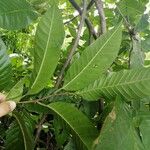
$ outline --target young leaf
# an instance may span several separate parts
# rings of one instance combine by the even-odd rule
[[[3,29],[14,30],[25,28],[28,25],[34,20],[37,18],[37,13],[35,13],[35,12],[30,5],[26,0],[0,0],[0,27],[5,28]]]
[[[0,38],[0,90],[2,90],[8,86],[11,78],[11,66],[9,58],[6,51],[6,47],[2,40]]]
[[[20,80],[9,92],[7,95],[7,99],[12,100],[16,102],[20,101],[23,91],[23,80]]]
[[[121,28],[121,24],[119,24],[116,28],[103,35],[99,38],[92,44],[84,50],[80,58],[75,61],[70,68],[67,73],[65,79],[63,89],[73,91],[81,89],[88,85],[88,84],[93,82],[94,80],[98,79],[101,74],[105,72],[112,63],[116,57],[118,53],[121,41],[122,35]]]
[[[55,102],[57,103],[51,103],[50,105],[46,105],[40,104],[42,105],[48,108],[49,108],[50,112],[51,112],[57,117],[61,124],[63,128],[67,129],[69,133],[73,135],[72,136],[74,140],[75,144],[76,144],[78,149],[83,149],[81,150],[87,149],[91,150],[91,149],[93,142],[96,138],[98,133],[95,127],[94,126],[87,117],[76,108],[71,105],[72,104],[60,102]]]
[[[54,3],[54,5],[50,7],[46,13],[41,19],[37,28],[37,31],[35,37],[34,59],[34,68],[33,70],[31,82],[32,82],[31,89],[29,92],[29,94],[34,94],[38,92],[44,88],[44,87],[50,79],[57,65],[59,58],[61,45],[62,45],[64,37],[64,31],[62,18],[61,13],[57,6]]]
[[[106,118],[101,130],[101,131],[99,136],[95,142],[95,150],[135,150],[144,150],[143,144],[142,143],[138,135],[137,134],[135,129],[133,125],[132,118],[132,114],[130,109],[128,105],[124,102],[117,98],[117,99],[112,110]]]
[[[18,113],[13,113],[13,117],[14,116],[16,120],[11,126],[8,130],[6,134],[6,149],[9,150],[32,150],[34,149],[33,142],[33,138],[31,134],[29,128],[31,128],[27,126],[25,120],[24,122],[24,118]]]
[[[84,98],[88,100],[95,100],[99,99],[100,96],[105,97],[109,99],[111,99],[117,95],[119,95],[123,97],[128,100],[137,99],[146,97],[150,96],[150,75],[149,77],[150,72],[150,68],[139,68],[141,69],[136,69],[121,71],[116,73],[112,73],[112,75],[105,77],[107,76],[103,76],[100,80],[96,80],[93,84],[91,84],[87,87],[81,91],[77,92],[80,95]]]

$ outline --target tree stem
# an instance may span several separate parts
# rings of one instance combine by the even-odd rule
[[[75,52],[75,51],[77,48],[80,38],[83,26],[84,26],[84,23],[86,15],[86,11],[87,7],[86,0],[84,0],[83,9],[82,16],[81,14],[81,19],[79,27],[75,41],[73,46],[68,56],[66,61],[63,66],[59,76],[58,77],[56,84],[56,88],[59,88],[63,78],[64,73],[66,69],[70,63],[71,60]]]
[[[99,17],[100,15],[100,26],[101,24],[100,28],[99,35],[104,34],[106,31],[107,30],[106,23],[105,12],[104,14],[103,4],[102,0],[95,0],[96,7],[98,11]]]

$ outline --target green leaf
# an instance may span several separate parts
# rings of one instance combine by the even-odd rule
[[[20,80],[9,92],[7,95],[7,99],[15,101],[15,102],[19,102],[22,96],[23,90],[23,84],[24,84],[23,80]]]
[[[53,123],[54,130],[55,140],[56,140],[58,149],[59,149],[63,146],[61,145],[64,145],[70,136],[67,131],[63,129],[62,124],[60,124],[60,120],[59,120],[56,118],[58,117],[54,118]]]
[[[11,77],[11,67],[10,60],[7,54],[6,47],[2,40],[0,38],[0,90],[3,90],[4,89],[9,85]]]
[[[29,112],[34,113],[41,114],[45,113],[46,114],[49,110],[49,109],[40,105],[36,103],[31,103],[33,104],[26,104],[25,107]]]
[[[132,69],[142,67],[144,66],[144,53],[142,51],[141,45],[141,41],[139,37],[137,36],[136,35],[136,39],[132,38],[133,44],[133,48],[131,52],[130,61],[131,59],[130,66],[131,69],[134,68]]]
[[[38,92],[44,88],[47,84],[54,72],[57,65],[59,59],[61,46],[63,42],[64,36],[64,31],[62,18],[60,10],[58,9],[56,5],[52,5],[46,13],[41,19],[37,28],[37,31],[35,37],[34,59],[34,68],[33,70],[31,82],[32,82],[31,89],[29,92],[29,94],[34,94]]]
[[[141,112],[140,115],[141,119],[139,127],[141,134],[142,140],[145,147],[145,150],[149,150],[150,144],[150,112],[145,113],[147,112]]]
[[[64,128],[69,131],[71,135],[72,134],[74,141],[78,149],[83,149],[81,150],[87,149],[91,150],[92,145],[94,140],[96,139],[97,135],[98,134],[96,129],[94,126],[87,117],[76,108],[71,105],[72,104],[60,102],[55,102],[57,103],[51,103],[50,105],[46,105],[40,104],[42,105],[48,108],[49,108],[50,112],[52,112],[57,118],[61,124],[63,128]]]
[[[131,0],[133,1],[129,0],[121,0],[118,4],[119,7],[121,11],[124,16],[128,17],[128,20],[131,16],[131,18],[134,17],[138,16],[143,14],[145,9],[145,2],[144,4],[140,1],[142,0]]]
[[[0,27],[5,28],[3,29],[14,30],[25,28],[28,25],[34,20],[37,18],[37,15],[30,5],[26,0],[0,0]]]
[[[142,48],[144,52],[149,52],[150,50],[150,37],[149,36],[144,38],[146,39],[140,42],[142,42],[141,45],[142,43]]]
[[[150,96],[150,68],[138,68],[140,69],[135,69],[122,71],[115,73],[110,74],[112,75],[107,76],[103,76],[100,80],[96,80],[93,84],[91,84],[87,87],[81,91],[77,92],[80,95],[84,98],[88,100],[96,100],[100,98],[98,97],[105,97],[109,99],[113,99],[116,95],[119,95],[123,97],[128,100],[143,98],[149,96]]]
[[[143,144],[142,143],[133,125],[132,116],[132,112],[129,106],[118,98],[117,99],[112,110],[106,118],[101,130],[100,134],[96,141],[95,142],[95,150],[136,150],[144,150]]]
[[[77,150],[72,139],[70,139],[70,141],[68,143],[64,148],[64,150]]]
[[[67,73],[65,77],[65,79],[63,89],[67,90],[71,90],[73,91],[81,89],[88,85],[88,84],[93,82],[94,80],[98,79],[100,75],[104,73],[113,62],[116,57],[118,53],[121,41],[122,36],[122,32],[121,25],[123,24],[119,24],[116,28],[110,31],[103,35],[99,38],[92,44],[84,50],[80,58],[75,61],[70,68]]]
[[[26,125],[26,123],[23,116],[18,113],[13,113],[14,118],[15,116],[16,121],[11,125],[6,134],[6,149],[9,150],[32,150],[34,149],[33,142],[33,138],[31,134],[29,129],[30,127]]]
[[[149,18],[149,14],[143,14],[141,17],[140,21],[138,23],[135,28],[135,30],[139,32],[144,31],[148,28],[149,24],[148,20]]]

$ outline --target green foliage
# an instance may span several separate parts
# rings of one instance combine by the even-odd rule
[[[15,112],[0,118],[0,149],[13,150],[17,150],[48,149],[53,150],[58,149],[63,150],[100,150],[149,150],[150,134],[150,120],[149,116],[150,106],[150,67],[150,48],[149,7],[148,0],[103,0],[104,12],[100,9],[93,0],[88,0],[85,24],[80,35],[78,35],[79,26],[82,26],[81,17],[84,4],[82,4],[86,1],[78,0],[0,0],[0,92],[6,93],[6,100],[12,100],[16,102],[17,106]],[[103,34],[101,32],[106,26],[107,32]],[[4,102],[0,106],[0,111],[4,109],[3,106]],[[79,37],[80,38],[78,44],[74,45]],[[75,52],[71,49],[75,46]]]
[[[28,25],[34,20],[37,18],[37,14],[32,8],[30,4],[25,0],[4,0],[6,1],[0,0],[0,27],[10,30],[16,30],[24,28]]]
[[[47,107],[46,105],[44,106],[49,108],[52,113],[54,113],[59,121],[62,125],[62,128],[66,129],[71,133],[74,140],[79,150],[80,149],[88,149],[90,150],[93,144],[94,139],[97,137],[98,133],[95,127],[94,126],[86,116],[84,115],[77,109],[70,104],[61,102],[58,102],[50,104]]]
[[[141,132],[141,135],[143,142],[144,145],[146,150],[150,149],[149,148],[149,142],[150,140],[148,132],[149,134],[150,132],[150,127],[149,129],[150,119],[150,113],[148,112],[140,112],[139,116],[140,118],[140,123],[139,128]]]
[[[14,86],[9,92],[7,95],[7,99],[12,100],[16,102],[20,101],[21,98],[23,93],[23,85],[24,81],[22,80],[21,80],[15,85]]]
[[[59,58],[60,54],[60,50],[63,40],[64,35],[64,31],[63,26],[62,19],[60,11],[55,4],[46,12],[46,13],[41,19],[39,23],[37,28],[35,41],[34,56],[34,68],[33,70],[31,82],[32,82],[31,89],[29,92],[29,94],[33,94],[37,93],[44,88],[47,83],[53,74],[53,73],[56,68]]]
[[[148,28],[149,24],[148,20],[149,16],[148,14],[143,14],[140,19],[135,28],[138,32],[146,30]]]
[[[6,149],[9,150],[14,150],[18,149],[27,150],[31,150],[35,149],[32,147],[34,147],[33,142],[32,135],[29,129],[30,128],[30,124],[26,124],[29,122],[25,122],[25,118],[24,116],[19,114],[20,113],[13,113],[14,118],[15,116],[16,121],[12,123],[6,134]]]
[[[138,39],[134,39],[133,37],[132,41],[133,39],[133,50],[132,48],[130,59],[131,59],[130,63],[130,67],[131,69],[141,67],[143,67],[144,63],[144,53],[142,51],[141,42],[139,38],[140,37],[134,37]]]
[[[121,41],[121,35],[122,37],[121,30],[121,25],[123,24],[119,24],[116,28],[111,31],[108,32],[104,35],[103,35],[92,44],[84,50],[80,58],[75,61],[71,66],[66,75],[64,84],[63,89],[72,91],[82,89],[93,81],[99,78],[100,75],[105,72],[112,63],[116,57],[118,53],[118,51]],[[86,79],[85,77],[86,75]]]
[[[115,102],[114,106],[112,110],[106,118],[102,127],[100,135],[96,141],[95,142],[95,149],[98,150],[102,149],[103,150],[120,150],[120,148],[123,150],[144,150],[144,147],[137,134],[133,124],[131,111],[128,105],[119,98],[117,98]]]
[[[81,91],[77,92],[77,93],[85,98],[85,99],[90,100],[99,100],[97,99],[101,96],[111,100],[112,99],[116,96],[119,95],[128,100],[136,99],[138,98],[142,98],[146,97],[150,95],[149,83],[150,77],[149,79],[150,68],[138,68],[140,69],[135,69],[117,72],[118,73],[113,73],[108,76],[102,76],[100,80],[96,80],[93,84],[91,84],[87,87]],[[144,87],[144,91],[143,89]]]
[[[140,0],[131,0],[133,1],[129,0],[120,0],[120,3],[119,1],[118,6],[122,14],[128,19],[130,23],[134,23],[137,19],[138,21],[140,17],[140,15],[142,15],[145,9],[145,5],[148,1],[147,0],[143,2]]]
[[[0,90],[1,90],[5,89],[10,82],[11,74],[11,67],[10,60],[7,54],[6,47],[3,41],[0,39]]]

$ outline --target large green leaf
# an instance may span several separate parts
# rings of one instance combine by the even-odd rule
[[[103,76],[100,80],[96,80],[93,84],[91,84],[87,87],[81,91],[77,92],[77,93],[85,98],[85,99],[90,100],[95,100],[99,99],[100,96],[105,97],[109,99],[111,99],[117,95],[119,95],[127,99],[128,100],[143,98],[149,96],[150,96],[150,68],[138,68],[140,69],[135,69],[122,71],[115,73],[110,74],[112,75],[107,76]]]
[[[112,110],[106,118],[101,130],[100,134],[98,138],[95,142],[95,149],[98,150],[139,150],[144,150],[143,144],[142,143],[134,127],[132,119],[132,114],[129,106],[118,98],[117,99]]]
[[[113,62],[116,57],[118,53],[121,41],[122,35],[121,28],[121,24],[119,24],[116,28],[110,31],[103,35],[99,38],[92,44],[84,50],[80,58],[75,61],[70,68],[67,73],[65,79],[65,81],[63,89],[68,90],[78,90],[83,88],[94,81],[95,80],[99,78],[100,74],[104,73]]]
[[[72,104],[60,102],[55,102],[57,103],[51,103],[50,105],[46,105],[40,104],[43,105],[45,107],[49,108],[50,111],[56,116],[63,128],[67,129],[72,135],[75,143],[78,148],[82,150],[87,149],[91,150],[92,145],[94,140],[95,140],[98,135],[98,133],[95,126],[94,128],[94,126],[87,117],[76,108],[71,105]]]
[[[31,125],[29,122],[25,121],[24,116],[23,116],[18,113],[14,113],[13,116],[15,117],[16,121],[12,123],[12,124],[8,130],[6,134],[6,149],[9,150],[33,150],[34,148],[33,139],[32,135],[30,131]]]
[[[7,54],[6,47],[2,40],[0,38],[0,90],[2,90],[6,88],[7,85],[8,87],[11,77],[11,67],[9,58]]]
[[[61,45],[62,45],[64,37],[64,31],[62,18],[61,13],[57,6],[54,4],[55,5],[51,6],[44,16],[41,19],[37,28],[37,31],[35,37],[34,59],[34,67],[32,77],[32,84],[31,89],[29,93],[32,94],[34,94],[38,92],[43,89],[50,79],[57,65],[59,58]]]
[[[28,25],[34,20],[37,18],[37,14],[32,8],[29,3],[25,0],[0,0],[0,27],[10,30],[14,30],[24,28]]]

